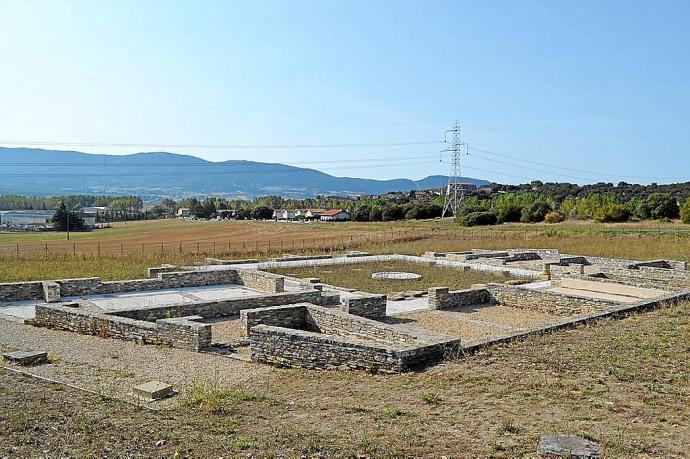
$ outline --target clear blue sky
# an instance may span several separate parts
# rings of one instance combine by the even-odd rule
[[[342,1],[58,1],[0,0],[0,141],[178,144],[270,144],[377,143],[438,140],[454,119],[460,120],[469,146],[508,157],[472,150],[463,174],[512,184],[533,179],[582,182],[608,181],[659,182],[690,180],[690,2],[686,1]],[[438,162],[441,144],[378,148],[266,150],[171,148],[165,150],[197,155],[213,161],[236,159],[291,163],[317,161],[313,167],[335,174],[376,178],[415,178],[447,172],[448,164]],[[392,159],[382,167],[367,167],[366,163],[329,164],[325,161],[371,158],[429,158],[409,160]],[[72,148],[81,151],[124,154],[142,149],[104,146]]]

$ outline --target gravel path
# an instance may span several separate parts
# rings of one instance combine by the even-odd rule
[[[132,387],[151,380],[159,380],[173,385],[174,389],[182,392],[193,382],[217,381],[225,386],[235,386],[251,380],[261,379],[276,370],[270,367],[236,360],[212,354],[198,353],[164,347],[141,345],[131,342],[108,339],[46,329],[0,320],[0,343],[13,348],[43,350],[48,351],[53,363],[34,367],[15,367],[31,373],[69,383],[88,389],[120,398],[128,398]],[[155,404],[156,409],[178,404],[183,398],[178,396]],[[3,366],[13,366],[4,361]]]

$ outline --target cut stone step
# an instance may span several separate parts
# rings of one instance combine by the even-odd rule
[[[155,401],[172,396],[175,394],[171,385],[158,381],[152,381],[133,387],[133,394],[138,397],[146,401]]]
[[[10,361],[18,364],[24,366],[40,365],[48,362],[48,353],[43,351],[18,351],[14,352],[4,353],[3,357]]]

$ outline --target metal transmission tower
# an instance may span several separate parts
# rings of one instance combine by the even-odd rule
[[[444,142],[448,143],[448,137],[450,133],[450,147],[441,151],[441,153],[447,152],[451,152],[451,169],[447,186],[442,214],[444,218],[450,209],[453,215],[457,215],[457,212],[464,198],[464,191],[461,182],[461,155],[464,153],[468,154],[468,144],[461,141],[461,130],[459,122],[455,122],[450,130],[446,130],[444,134]]]

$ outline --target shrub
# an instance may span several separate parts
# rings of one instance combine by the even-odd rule
[[[440,217],[442,212],[442,208],[436,204],[426,203],[415,205],[408,210],[405,215],[405,219],[428,219],[438,217]]]
[[[497,218],[499,223],[510,222],[519,222],[522,214],[522,207],[516,204],[510,204],[502,205],[496,208],[496,212]]]
[[[497,218],[495,214],[491,212],[484,211],[482,212],[474,212],[463,215],[459,217],[459,220],[462,225],[468,227],[472,226],[493,225],[497,224]]]
[[[690,197],[688,197],[685,202],[680,211],[680,217],[682,222],[686,224],[690,224]]]
[[[628,221],[630,217],[630,211],[627,205],[621,204],[608,204],[597,210],[594,216],[595,221],[602,223],[623,222]]]
[[[547,214],[552,210],[551,206],[545,201],[541,201],[539,202],[535,202],[523,208],[521,212],[521,216],[520,221],[524,223],[531,223],[542,222]]]
[[[382,214],[382,221],[393,221],[400,220],[404,218],[404,214],[403,210],[401,206],[393,205],[394,206],[384,207]]]
[[[554,223],[558,223],[563,221],[563,217],[560,213],[555,211],[550,211],[552,212],[547,213],[544,219],[545,222],[553,224]]]
[[[662,219],[666,218],[671,219],[679,218],[679,209],[677,201],[670,193],[651,193],[647,199],[647,204],[649,208],[651,218],[656,219]]]
[[[382,221],[382,215],[383,209],[379,206],[375,206],[371,208],[369,216],[369,221],[374,222],[378,221]]]
[[[354,210],[352,217],[353,217],[353,220],[360,222],[365,222],[370,220],[370,216],[371,210],[369,206],[363,205],[365,206],[361,206]]]
[[[253,219],[260,220],[267,220],[273,218],[273,210],[266,206],[258,206],[253,209],[250,214]]]

